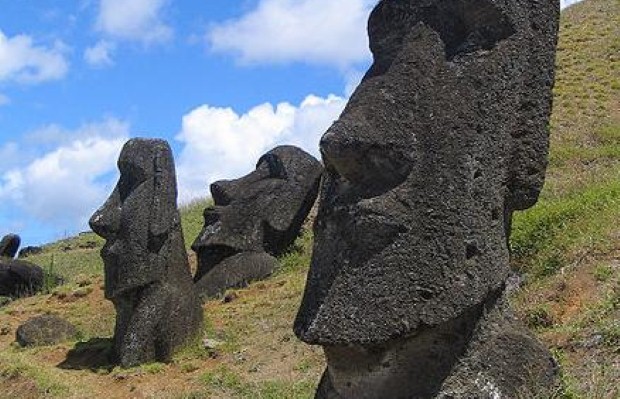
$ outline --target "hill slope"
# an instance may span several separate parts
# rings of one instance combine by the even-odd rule
[[[620,377],[620,183],[620,0],[587,0],[566,10],[562,17],[554,111],[551,125],[552,151],[547,183],[538,206],[515,217],[512,241],[515,270],[521,274],[522,288],[511,298],[518,313],[554,351],[562,364],[564,388],[557,398],[618,398],[620,393],[614,384]],[[0,398],[311,398],[323,366],[322,352],[297,342],[290,328],[302,293],[311,250],[311,235],[307,231],[281,261],[283,267],[268,281],[256,283],[245,289],[230,292],[226,301],[213,300],[205,305],[205,336],[221,342],[216,349],[206,349],[199,343],[188,346],[170,365],[154,364],[127,371],[113,369],[90,354],[104,352],[110,342],[95,338],[111,336],[114,317],[113,306],[102,298],[102,266],[98,253],[102,241],[90,233],[48,245],[43,254],[30,258],[65,279],[65,284],[36,297],[17,300],[0,310]],[[41,313],[58,313],[76,324],[81,334],[81,341],[37,349],[20,349],[11,344],[18,323]],[[184,231],[188,246],[200,230],[202,202],[183,208]],[[74,347],[79,350],[69,366],[80,370],[57,367]]]

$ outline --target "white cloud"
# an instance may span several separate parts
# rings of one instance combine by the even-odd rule
[[[113,65],[112,53],[115,49],[115,44],[111,42],[105,40],[101,40],[93,46],[86,49],[84,53],[84,58],[87,63],[94,67],[100,68]]]
[[[27,35],[18,35],[11,37],[7,37],[0,29],[0,82],[5,81],[15,81],[19,83],[39,83],[44,81],[60,79],[65,76],[68,70],[68,63],[64,56],[67,47],[60,41],[56,41],[51,48],[34,44],[33,39]]]
[[[164,23],[161,14],[168,0],[99,0],[99,11],[96,24],[96,28],[100,31],[113,38],[141,42],[148,45],[149,44],[165,42],[171,38],[173,34],[172,28]]]
[[[10,169],[0,177],[0,200],[6,207],[21,210],[34,219],[71,229],[84,228],[87,220],[93,210],[101,204],[113,184],[116,160],[123,144],[129,135],[129,125],[110,119],[99,123],[85,125],[73,133],[74,139],[28,162],[27,164]],[[6,147],[2,151],[15,152],[15,147]]]
[[[0,106],[6,105],[10,104],[11,101],[9,97],[0,93]]]
[[[366,61],[371,57],[368,48],[366,28],[368,15],[377,0],[260,0],[256,8],[237,19],[226,21],[211,28],[206,36],[213,51],[233,53],[242,63],[271,63],[306,62],[345,68],[355,63]]]
[[[346,104],[346,99],[332,95],[325,98],[309,95],[298,107],[287,103],[281,103],[276,106],[266,103],[255,107],[241,115],[229,108],[220,108],[203,105],[191,111],[183,117],[182,130],[176,137],[184,146],[177,161],[180,201],[185,202],[197,197],[203,197],[209,194],[208,187],[210,183],[223,178],[229,179],[240,177],[253,169],[260,155],[277,145],[284,144],[296,145],[317,156],[320,137],[339,115]]]
[[[561,0],[561,8],[565,8],[576,3],[580,2],[582,0]]]

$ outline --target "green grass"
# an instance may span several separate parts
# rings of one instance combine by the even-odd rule
[[[609,246],[611,238],[608,233],[615,227],[620,217],[620,179],[604,183],[590,186],[560,198],[548,199],[543,198],[535,207],[528,211],[515,213],[511,238],[511,245],[515,263],[521,271],[525,271],[536,277],[546,276],[557,272],[560,267],[567,265],[574,255],[575,250],[586,248],[591,251],[604,250]]]
[[[206,389],[204,393],[214,395],[209,397],[218,397],[218,395],[231,394],[240,399],[307,399],[313,396],[316,382],[310,381],[287,382],[278,380],[255,382],[246,382],[235,372],[223,367],[202,374],[200,377],[201,382],[205,385]]]
[[[515,213],[511,241],[514,268],[525,275],[525,287],[511,299],[518,314],[553,351],[562,366],[561,375],[562,390],[552,397],[559,399],[607,399],[620,397],[616,387],[620,357],[620,226],[620,44],[620,0],[586,0],[563,13],[558,51],[554,107],[550,125],[551,150],[547,181],[538,204],[528,211]],[[205,324],[202,335],[178,352],[170,365],[150,364],[140,368],[141,377],[188,384],[187,389],[146,396],[155,398],[200,399],[224,398],[291,399],[311,398],[324,366],[321,350],[299,343],[290,329],[303,291],[313,243],[312,233],[306,230],[286,255],[280,256],[280,266],[271,278],[240,290],[231,290],[233,302],[209,301],[205,306]],[[113,307],[101,295],[102,262],[98,253],[104,241],[91,232],[45,246],[43,253],[27,259],[44,267],[49,276],[60,275],[66,283],[57,288],[50,277],[45,295],[10,302],[0,312],[3,321],[51,311],[61,314],[76,325],[83,340],[111,336],[114,323]],[[19,379],[33,381],[41,398],[81,397],[80,383],[123,384],[113,380],[115,372],[99,375],[72,373],[61,374],[54,364],[42,362],[47,349],[25,350],[10,347],[0,352],[0,385]],[[181,207],[183,233],[188,250],[202,228],[204,208],[210,204],[210,200],[201,200]],[[206,350],[202,342],[203,336],[221,343],[215,350]],[[590,348],[584,346],[593,336],[598,343]],[[93,298],[101,298],[101,303],[93,302]]]

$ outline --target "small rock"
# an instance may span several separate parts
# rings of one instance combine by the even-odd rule
[[[227,293],[222,300],[222,303],[229,303],[238,298],[238,295],[234,292],[230,292],[232,293]]]
[[[221,346],[222,344],[222,342],[212,339],[206,338],[204,339],[203,340],[203,345],[205,349],[210,350],[214,350]]]
[[[17,328],[16,335],[16,340],[22,347],[31,346],[35,346],[54,345],[68,340],[76,336],[77,331],[73,325],[67,321],[57,316],[49,315],[43,315],[32,318]]]
[[[8,324],[0,327],[0,336],[4,336],[8,335],[11,331],[11,329],[9,325]]]
[[[43,248],[42,248],[38,246],[26,246],[19,251],[18,258],[25,258],[31,255],[34,255],[39,254],[43,252]]]
[[[80,244],[77,246],[81,249],[93,249],[97,247],[98,246],[97,242],[93,241],[87,241],[86,243]]]
[[[583,341],[582,346],[585,348],[589,349],[597,347],[604,343],[604,337],[601,333],[596,333],[591,335]]]

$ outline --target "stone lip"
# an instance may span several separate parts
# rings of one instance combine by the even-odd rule
[[[26,322],[18,327],[16,331],[16,340],[22,347],[33,346],[38,346],[53,345],[67,341],[75,338],[77,334],[76,328],[70,323],[64,319],[53,315],[42,315],[30,319]]]
[[[206,298],[221,294],[228,288],[244,286],[251,281],[264,278],[271,274],[277,265],[275,257],[282,254],[292,244],[299,234],[304,221],[315,202],[322,171],[320,162],[304,151],[294,146],[278,146],[261,156],[254,171],[243,177],[233,180],[224,180],[213,183],[211,189],[214,205],[204,210],[204,227],[192,246],[198,257],[198,267],[194,280],[201,297]]]
[[[554,58],[559,16],[558,2],[533,2],[525,0],[476,0],[469,2],[454,0],[381,0],[369,20],[369,33],[374,62],[339,118],[321,139],[321,151],[326,169],[315,228],[315,245],[305,293],[294,327],[296,335],[307,343],[325,345],[378,345],[416,332],[419,328],[436,326],[458,317],[467,309],[486,300],[489,294],[502,287],[508,275],[509,252],[506,244],[512,211],[533,206],[543,185],[547,162],[548,140],[547,124],[550,113]]]
[[[548,352],[520,323],[510,310],[504,294],[500,290],[492,294],[487,302],[470,309],[458,318],[432,328],[426,328],[412,336],[396,339],[380,347],[326,347],[328,366],[318,387],[316,399],[354,398],[361,399],[391,398],[396,399],[419,398],[479,398],[490,399],[500,397],[514,398],[521,397],[546,397],[557,390],[558,365]]]

